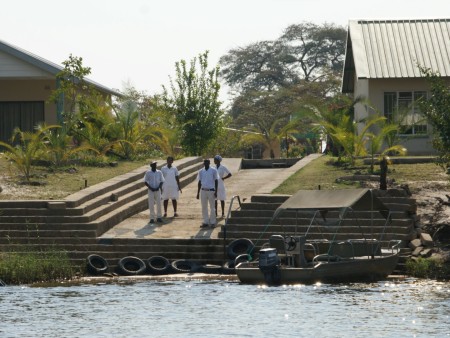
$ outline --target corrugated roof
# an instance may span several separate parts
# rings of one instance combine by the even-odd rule
[[[8,43],[4,41],[0,40],[0,51],[7,53],[14,56],[39,68],[56,76],[56,74],[64,68],[52,62],[38,56],[23,49]],[[117,96],[122,96],[122,94],[114,90],[87,78],[84,80],[96,87],[100,90],[109,94]]]
[[[347,47],[344,71],[343,87],[350,88],[353,76],[360,78],[408,78],[421,77],[417,64],[438,72],[443,76],[450,76],[450,19],[417,19],[415,20],[361,20],[349,22]]]

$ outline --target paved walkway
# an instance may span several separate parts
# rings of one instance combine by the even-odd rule
[[[197,180],[184,188],[178,201],[178,217],[174,219],[171,202],[169,200],[168,217],[163,219],[164,222],[153,225],[148,224],[149,214],[148,210],[137,214],[123,221],[100,237],[105,238],[116,237],[121,238],[178,238],[182,239],[197,238],[218,238],[220,227],[224,222],[224,218],[218,218],[218,225],[214,228],[199,228],[202,222],[200,201],[196,199],[197,189]],[[293,166],[289,168],[251,169],[244,170],[240,169],[241,159],[235,158],[225,158],[222,163],[231,171],[232,177],[226,180],[227,198],[225,208],[227,213],[231,198],[236,195],[240,197],[242,203],[253,195],[269,194],[290,176],[311,161],[321,156],[320,154],[312,154],[299,161]],[[237,201],[233,204],[233,209],[238,209]]]

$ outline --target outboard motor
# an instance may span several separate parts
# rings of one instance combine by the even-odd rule
[[[280,283],[280,279],[281,275],[280,270],[280,260],[277,254],[277,250],[274,248],[264,248],[259,251],[259,261],[258,265],[260,269],[264,275],[265,280],[268,285],[275,285]]]

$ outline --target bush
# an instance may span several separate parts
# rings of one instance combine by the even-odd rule
[[[409,259],[406,263],[406,270],[408,274],[414,277],[423,278],[429,278],[444,279],[449,277],[450,273],[450,268],[448,264],[446,264],[440,260],[431,258],[424,258],[420,257],[416,259]]]
[[[71,265],[66,252],[55,249],[50,249],[43,251],[38,251],[24,247],[20,252],[8,252],[0,254],[0,279],[7,284],[29,284],[29,283],[54,281],[71,278],[75,275],[75,268]]]

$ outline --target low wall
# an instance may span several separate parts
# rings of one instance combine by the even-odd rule
[[[401,157],[389,158],[389,162],[393,164],[408,164],[427,163],[432,163],[436,161],[436,157],[434,156],[424,156],[410,157],[404,156],[406,157]],[[371,158],[367,158],[363,160],[363,163],[367,165],[371,163]],[[375,165],[379,165],[380,160],[376,159],[375,159],[374,163]]]
[[[301,158],[282,158],[278,159],[243,159],[242,161],[241,168],[244,169],[277,168],[286,168],[290,167],[298,162]]]

